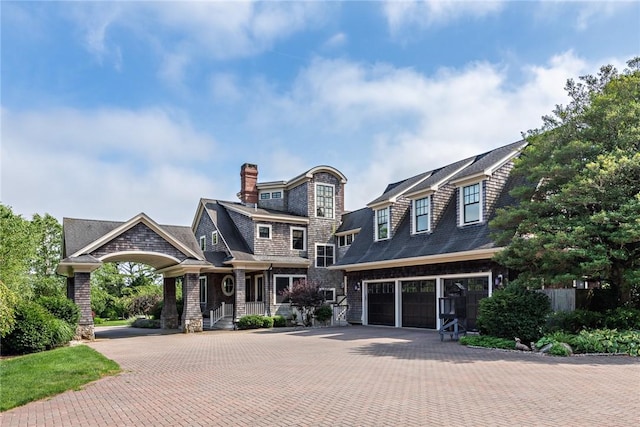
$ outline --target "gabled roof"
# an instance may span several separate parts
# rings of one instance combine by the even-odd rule
[[[374,207],[394,203],[399,196],[412,189],[432,175],[432,170],[401,181],[388,185],[383,194],[368,204],[367,207]]]
[[[187,256],[197,259],[205,259],[195,238],[189,227],[158,224],[145,214],[141,213],[126,222],[105,221],[69,218],[63,218],[63,258],[70,258],[78,257],[91,252],[140,223],[144,224],[150,228]]]
[[[459,261],[470,259],[491,258],[498,250],[491,238],[488,223],[493,217],[497,208],[512,204],[516,201],[508,194],[516,183],[517,178],[510,176],[507,182],[485,222],[459,228],[456,205],[457,201],[456,197],[450,197],[439,222],[433,225],[431,233],[411,234],[411,215],[405,215],[390,240],[374,241],[374,210],[369,207],[345,215],[343,224],[337,232],[360,228],[358,236],[353,242],[347,252],[331,269],[358,270],[434,262]],[[477,156],[456,162],[427,174],[425,179],[420,180],[421,175],[411,178],[414,182],[420,182],[404,195],[412,196],[431,191],[455,178],[462,179],[495,169],[514,157],[525,144],[521,141]],[[395,192],[400,185],[390,185],[385,193]]]
[[[265,189],[283,188],[290,189],[304,182],[312,179],[314,174],[324,172],[331,174],[339,178],[342,184],[347,184],[347,179],[345,175],[337,169],[330,166],[321,165],[312,168],[305,172],[287,181],[258,182],[257,185],[258,190]]]

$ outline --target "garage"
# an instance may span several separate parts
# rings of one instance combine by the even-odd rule
[[[367,302],[368,324],[373,325],[378,325],[395,326],[395,282],[381,282],[379,283],[369,283],[367,286]]]
[[[402,299],[402,327],[412,327],[436,329],[436,280],[413,280],[411,281],[405,281],[401,282]]]

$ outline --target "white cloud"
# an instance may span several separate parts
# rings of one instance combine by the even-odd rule
[[[178,115],[159,110],[133,111],[119,110],[81,111],[68,109],[25,112],[8,111],[2,111],[2,203],[20,206],[20,213],[29,216],[34,213],[49,213],[60,219],[64,216],[119,220],[125,220],[144,210],[159,222],[189,224],[199,197],[216,192],[229,192],[223,185],[215,189],[214,179],[201,172],[204,161],[211,167],[216,144],[212,138],[195,131],[186,120]]]
[[[325,41],[322,47],[326,50],[330,50],[339,48],[345,45],[348,41],[348,37],[344,32],[340,32],[335,34]]]
[[[568,52],[553,57],[544,65],[520,65],[517,69],[485,62],[471,63],[461,69],[440,69],[436,74],[428,76],[411,69],[396,68],[385,64],[369,65],[345,60],[315,59],[308,68],[301,71],[287,93],[278,93],[265,86],[255,91],[252,125],[267,129],[275,123],[282,129],[306,129],[306,135],[320,134],[323,154],[333,149],[342,153],[336,166],[349,176],[350,181],[347,193],[348,206],[352,209],[362,206],[377,196],[387,184],[520,139],[521,133],[541,125],[541,116],[550,113],[555,104],[566,102],[563,90],[566,79],[597,71],[572,53]],[[521,83],[515,85],[508,80],[508,73],[522,74]],[[319,160],[315,157],[306,161],[306,167]]]
[[[444,25],[464,17],[480,18],[502,11],[504,1],[471,1],[449,0],[388,0],[383,3],[383,13],[392,34],[404,33],[416,28],[425,28],[440,25]]]

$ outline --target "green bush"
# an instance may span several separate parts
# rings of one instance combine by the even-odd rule
[[[76,304],[71,300],[62,296],[41,296],[35,301],[57,318],[65,321],[71,325],[77,325],[80,318],[80,310],[77,304]]]
[[[328,321],[332,318],[333,314],[333,310],[332,310],[331,306],[325,304],[317,308],[314,313],[317,320],[323,323],[327,322]]]
[[[0,280],[0,337],[3,337],[11,331],[15,323],[15,307],[19,299],[17,294],[16,294],[10,289]]]
[[[263,327],[264,321],[263,322],[264,316],[260,315],[247,315],[240,318],[238,322],[238,329],[258,329]]]
[[[602,327],[605,316],[599,312],[579,309],[572,312],[567,312],[563,311],[554,313],[548,316],[545,328],[545,333],[551,333],[561,331],[576,334],[585,329],[594,329]]]
[[[161,326],[161,321],[156,319],[138,318],[132,322],[131,327],[138,328],[155,329],[159,329]]]
[[[463,345],[490,348],[511,349],[515,349],[515,341],[512,339],[500,338],[492,336],[478,335],[468,335],[460,337],[459,342]]]
[[[274,319],[271,317],[267,316],[263,316],[263,321],[262,328],[272,328],[274,325]]]
[[[274,315],[276,316],[272,316],[273,320],[273,326],[276,327],[285,327],[286,325],[286,319],[284,316],[280,315]]]
[[[633,330],[640,331],[640,309],[620,307],[606,312],[604,318],[604,327],[608,329],[629,330]]]
[[[572,346],[576,353],[602,353],[625,354],[633,356],[640,356],[640,332],[636,331],[621,331],[606,329],[600,329],[591,331],[583,330],[572,340]]]
[[[482,299],[479,304],[477,323],[482,334],[509,339],[520,338],[524,344],[539,339],[542,335],[543,328],[548,314],[551,310],[549,299],[545,294],[516,287],[509,287],[503,290],[496,291],[491,297]]]
[[[38,352],[65,344],[71,340],[75,332],[73,327],[63,320],[55,318],[50,312],[40,305],[32,301],[19,301],[15,308],[16,322],[11,332],[2,340],[2,354],[24,354]]]

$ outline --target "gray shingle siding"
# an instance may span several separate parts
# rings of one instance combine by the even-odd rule
[[[255,236],[256,228],[254,223],[252,219],[246,216],[236,212],[228,209],[227,211],[229,216],[235,225],[239,232],[243,237],[251,252],[254,252],[255,248]]]

